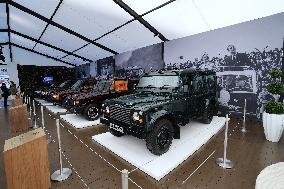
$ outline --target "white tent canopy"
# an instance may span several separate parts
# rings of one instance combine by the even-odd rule
[[[11,43],[13,48],[14,44],[58,59],[65,62],[77,65],[95,61],[99,59],[142,47],[166,41],[216,29],[283,12],[284,8],[284,0],[278,0],[170,0],[79,0],[18,0],[10,1],[0,0],[0,43]]]

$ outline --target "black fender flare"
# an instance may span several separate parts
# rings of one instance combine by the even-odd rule
[[[177,124],[176,122],[175,115],[172,114],[165,110],[160,110],[160,111],[153,113],[150,117],[149,125],[148,130],[148,132],[152,130],[155,125],[156,122],[160,119],[166,119],[170,121],[173,125],[174,129],[174,137],[175,139],[179,139],[180,137],[180,128]]]

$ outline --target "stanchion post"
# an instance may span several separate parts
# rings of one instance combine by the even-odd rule
[[[51,180],[55,181],[59,181],[59,182],[67,179],[72,174],[72,170],[68,168],[63,168],[62,161],[62,156],[61,143],[60,130],[60,126],[59,119],[56,119],[57,132],[58,140],[59,157],[60,167],[60,169],[54,172],[51,176]]]
[[[44,119],[43,106],[41,106],[41,110],[42,124],[42,128],[45,129],[45,125],[43,124],[45,124]]]
[[[41,111],[42,123],[42,127],[45,131],[45,121],[44,117],[43,106],[41,106]],[[52,142],[52,140],[49,135],[47,135],[48,139],[47,137],[47,144],[53,143]]]
[[[245,98],[244,106],[243,119],[243,125],[241,129],[240,128],[241,132],[245,133],[249,131],[246,129],[246,102],[247,102]]]
[[[29,110],[29,119],[31,119],[32,115],[31,102],[31,100],[29,96],[27,96],[28,100]]]
[[[122,177],[122,189],[128,189],[128,174],[129,174],[128,170],[125,169],[121,171],[123,172],[121,173]]]
[[[231,160],[227,159],[227,148],[228,132],[228,124],[229,120],[228,115],[227,113],[226,118],[225,134],[224,145],[224,151],[223,158],[217,158],[216,160],[216,164],[221,167],[225,169],[230,169],[234,167],[234,163]]]
[[[37,124],[36,121],[37,117],[36,116],[35,105],[35,101],[33,98],[33,109],[34,123],[34,128],[37,128]]]

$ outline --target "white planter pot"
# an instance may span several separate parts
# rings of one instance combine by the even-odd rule
[[[263,122],[264,132],[267,140],[271,141],[272,142],[278,142],[280,139],[282,135],[284,128],[284,115],[271,114],[264,112],[263,115]]]
[[[272,95],[274,98],[277,103],[280,97],[280,95],[276,94],[272,94]]]

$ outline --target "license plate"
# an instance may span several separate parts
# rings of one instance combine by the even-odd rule
[[[110,128],[122,133],[124,133],[123,128],[124,127],[121,127],[112,123],[110,123]]]

